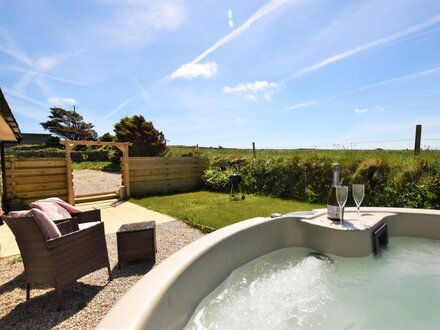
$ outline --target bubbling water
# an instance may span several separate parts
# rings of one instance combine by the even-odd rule
[[[246,327],[270,329],[291,328],[292,323],[302,326],[309,316],[315,312],[329,300],[327,278],[326,274],[332,272],[333,264],[308,255],[313,251],[307,249],[298,248],[294,249],[283,249],[257,259],[235,270],[216,290],[203,300],[188,325],[188,329],[219,328],[217,329],[243,328],[243,320],[246,320]]]
[[[200,303],[185,329],[288,329],[333,328],[342,329],[437,328],[440,321],[440,264],[435,260],[440,253],[440,243],[436,241],[408,238],[392,238],[388,249],[384,250],[379,257],[345,258],[332,256],[334,263],[326,259],[320,259],[311,255],[311,250],[303,248],[286,248],[268,254],[254,260],[234,270],[226,280]]]

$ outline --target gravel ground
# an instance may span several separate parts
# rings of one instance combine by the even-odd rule
[[[75,195],[80,195],[96,193],[110,192],[114,192],[121,184],[121,174],[117,173],[112,173],[101,171],[93,170],[89,170],[74,170],[73,175],[74,191]]]
[[[63,311],[56,312],[55,291],[45,286],[31,285],[31,301],[25,302],[26,292],[23,271],[23,263],[19,262],[11,265],[12,257],[0,259],[0,329],[93,329],[121,296],[146,273],[151,269],[151,265],[146,262],[136,262],[122,265],[122,270],[117,270],[116,234],[111,234],[106,236],[111,266],[114,279],[110,282],[107,281],[108,275],[106,269],[102,269],[83,277],[75,283],[65,289],[63,293]],[[173,253],[195,240],[203,236],[201,232],[188,226],[180,220],[156,225],[157,245],[158,250],[156,255],[157,265]]]

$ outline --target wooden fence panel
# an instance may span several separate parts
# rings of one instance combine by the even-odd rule
[[[45,159],[39,158],[25,158],[5,157],[7,194],[9,200],[16,199],[20,199],[26,204],[32,201],[43,198],[52,197],[58,197],[67,201],[67,189],[66,160],[62,158],[49,158]]]
[[[209,168],[209,161],[207,158],[171,157],[129,157],[129,176],[131,191],[132,195],[152,194],[161,193],[169,193],[195,190],[201,187],[201,177],[205,169]]]

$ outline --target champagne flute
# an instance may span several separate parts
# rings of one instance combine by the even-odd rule
[[[340,223],[342,226],[343,222],[343,214],[344,208],[348,198],[348,186],[337,186],[336,189],[336,193],[337,201],[339,205],[340,209]]]
[[[364,184],[353,184],[352,186],[352,190],[353,198],[356,204],[357,208],[357,216],[359,220],[360,212],[360,206],[364,198],[365,190]]]

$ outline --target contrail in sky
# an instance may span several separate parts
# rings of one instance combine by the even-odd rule
[[[169,76],[164,79],[170,78],[172,79],[176,77],[181,75],[175,74],[184,67],[189,68],[194,68],[194,64],[195,65],[212,53],[235,39],[250,28],[252,24],[270,13],[285,4],[289,2],[288,0],[272,0],[264,5],[255,12],[241,25],[225,36],[219,40],[190,62],[182,65]]]
[[[321,61],[301,69],[295,72],[287,78],[282,81],[284,82],[294,79],[307,73],[317,70],[335,62],[345,59],[354,55],[382,45],[387,44],[410,35],[416,32],[439,23],[440,21],[440,15],[436,15],[423,22],[406,29],[406,30],[378,39],[356,47],[352,49],[333,55]]]

